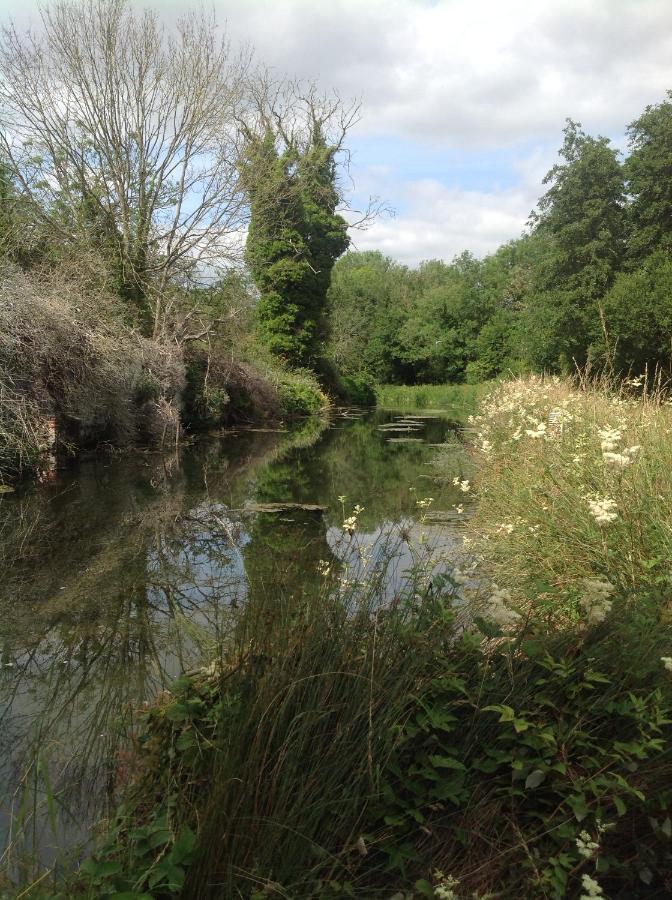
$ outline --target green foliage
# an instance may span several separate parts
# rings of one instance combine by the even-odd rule
[[[530,371],[572,372],[589,364],[594,371],[640,372],[672,369],[667,306],[664,302],[667,278],[663,254],[669,254],[672,222],[672,91],[663,103],[650,107],[629,127],[630,153],[623,165],[607,138],[588,136],[577,122],[568,119],[558,160],[543,181],[548,186],[532,216],[528,233],[480,261],[465,253],[449,264],[436,260],[423,262],[414,272],[377,253],[349,253],[336,264],[329,294],[331,331],[327,352],[346,373],[364,373],[379,383],[477,383],[503,374]]]
[[[278,151],[275,133],[268,129],[261,137],[248,135],[241,170],[250,205],[251,219],[247,241],[247,261],[260,295],[256,310],[259,338],[273,354],[294,365],[313,366],[325,334],[325,316],[326,296],[333,264],[348,246],[347,222],[335,212],[337,205],[335,147],[328,145],[319,126],[315,123],[310,144],[301,151],[291,144]]]
[[[628,127],[630,153],[625,163],[625,173],[631,198],[627,211],[628,239],[628,257],[631,265],[642,261],[659,247],[669,253],[672,236],[672,92],[668,91],[666,100],[657,105],[647,106],[643,114]]]
[[[336,365],[346,376],[361,376],[379,382],[396,380],[403,371],[404,365],[401,358],[401,331],[408,315],[408,270],[377,252],[348,252],[334,266],[328,297],[330,330],[327,350]]]
[[[206,347],[198,347],[189,348],[185,362],[185,388],[183,396],[183,421],[189,430],[200,430],[219,427],[224,423],[230,399],[225,387],[215,373],[211,373],[211,363],[210,352]]]
[[[624,176],[618,160],[618,152],[610,147],[608,139],[587,137],[578,123],[568,120],[560,155],[563,161],[552,168],[544,180],[550,186],[539,202],[539,212],[535,217],[537,231],[547,239],[549,249],[537,279],[539,297],[534,301],[542,318],[547,318],[551,324],[548,335],[553,346],[545,346],[535,362],[540,365],[573,370],[576,365],[583,366],[589,360],[591,347],[602,332],[599,301],[611,285],[622,261],[625,246],[624,199]]]
[[[447,410],[458,419],[465,419],[468,413],[475,411],[477,398],[485,391],[485,385],[419,385],[409,386],[381,385],[376,388],[377,405],[384,408],[409,412],[422,409]]]
[[[603,341],[604,354],[608,357],[616,373],[625,375],[630,372],[641,373],[648,369],[651,374],[661,364],[669,371],[672,348],[670,342],[672,331],[672,259],[667,251],[659,249],[632,272],[619,274],[614,284],[603,300],[603,307],[606,332]]]
[[[380,849],[386,854],[390,871],[419,874],[430,856],[442,870],[452,872],[465,888],[505,890],[497,896],[578,896],[583,872],[597,877],[608,897],[621,890],[633,897],[645,894],[649,883],[663,888],[672,859],[672,828],[666,838],[659,823],[671,821],[672,792],[661,788],[672,761],[669,746],[672,707],[670,693],[620,669],[621,636],[577,645],[570,636],[524,642],[514,654],[506,642],[485,655],[470,636],[451,652],[418,700],[387,770],[374,832],[384,831]],[[596,848],[586,856],[580,849],[586,833]],[[477,859],[481,862],[479,875],[466,875]]]
[[[279,384],[279,395],[281,415],[288,420],[319,414],[328,406],[328,400],[309,373],[305,375],[298,373],[291,373],[291,375],[283,376]]]
[[[331,334],[328,349],[330,355],[346,374],[363,374],[377,382],[414,382],[439,383],[465,381],[469,364],[474,363],[482,346],[488,345],[483,371],[485,377],[499,374],[517,353],[513,318],[506,313],[510,303],[509,286],[504,270],[511,262],[503,256],[485,266],[467,253],[457,258],[449,265],[439,261],[423,262],[417,271],[410,271],[377,253],[348,253],[335,265],[330,294]],[[479,345],[479,334],[493,316],[497,322],[497,337],[484,334]],[[498,340],[506,349],[494,347]],[[474,365],[469,370],[474,381]]]

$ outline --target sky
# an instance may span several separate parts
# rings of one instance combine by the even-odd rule
[[[362,206],[370,195],[379,197],[395,214],[380,216],[368,229],[352,234],[356,250],[376,249],[410,266],[426,259],[451,259],[466,249],[480,257],[520,234],[543,189],[542,179],[555,161],[566,117],[580,121],[587,133],[605,135],[627,153],[626,128],[648,105],[661,102],[672,85],[672,0],[347,0],[211,0],[218,18],[234,42],[251,43],[259,60],[286,75],[315,80],[324,88],[361,101],[361,119],[348,135],[353,207]],[[36,17],[37,0],[0,0],[0,11],[21,25]],[[190,4],[176,0],[156,0],[151,4],[170,21]]]

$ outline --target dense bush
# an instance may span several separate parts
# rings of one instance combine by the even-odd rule
[[[30,470],[49,447],[49,420],[55,419],[61,444],[95,445],[104,442],[118,446],[140,441],[161,443],[174,439],[178,425],[177,405],[183,382],[182,358],[176,350],[139,336],[116,317],[114,299],[102,286],[62,269],[26,274],[6,263],[0,272],[0,391],[3,397],[0,414],[0,475]]]

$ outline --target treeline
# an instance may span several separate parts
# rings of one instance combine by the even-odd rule
[[[412,270],[376,252],[348,253],[335,266],[329,296],[331,323],[330,354],[345,371],[392,383],[481,381],[508,372],[534,371],[567,372],[590,365],[593,370],[636,375],[661,369],[669,375],[672,363],[672,91],[665,101],[649,107],[628,127],[629,152],[624,161],[607,138],[587,136],[579,124],[568,119],[558,161],[543,180],[547,188],[530,219],[526,233],[480,261],[466,252],[449,263],[433,259]]]

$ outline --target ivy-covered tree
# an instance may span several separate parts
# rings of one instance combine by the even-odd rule
[[[244,147],[241,159],[241,173],[250,208],[250,220],[246,248],[247,261],[259,293],[257,308],[257,330],[261,340],[276,355],[292,365],[313,367],[320,354],[326,331],[326,298],[333,265],[348,246],[347,222],[337,211],[341,198],[338,183],[338,157],[347,129],[353,120],[338,101],[331,106],[311,89],[305,94],[298,94],[294,86],[291,96],[262,101],[257,123],[243,126]],[[337,135],[330,137],[335,117],[338,119]]]

